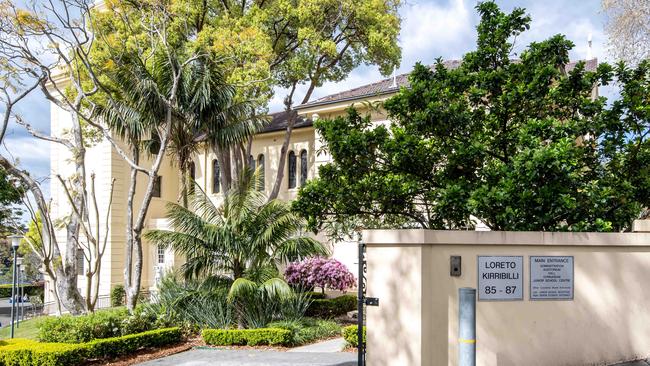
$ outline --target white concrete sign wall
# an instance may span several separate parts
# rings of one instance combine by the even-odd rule
[[[530,300],[573,300],[574,288],[574,260],[573,256],[530,256]]]
[[[489,300],[495,301],[502,300],[523,300],[523,256],[478,256],[478,301]]]

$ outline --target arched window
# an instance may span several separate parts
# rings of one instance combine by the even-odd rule
[[[196,167],[194,161],[190,162],[189,171],[190,180],[191,181],[187,182],[188,187],[187,188],[189,193],[194,193],[194,188],[196,176]]]
[[[219,193],[220,191],[220,168],[218,160],[214,159],[212,162],[212,168],[213,172],[212,177],[212,193]]]
[[[308,164],[307,151],[303,149],[300,153],[300,165],[301,163],[300,169],[301,167],[300,174],[300,186],[304,186],[306,182],[308,174]]]
[[[156,176],[155,181],[154,179],[154,184],[152,192],[152,197],[156,197],[159,198],[161,197],[162,189],[162,176]]]
[[[250,168],[253,170],[255,170],[255,160],[253,156],[251,155],[249,155],[248,163]]]
[[[296,158],[296,154],[292,151],[290,151],[288,157],[288,188],[291,189],[296,187],[296,168],[297,163]]]
[[[257,160],[257,166],[259,167],[260,171],[260,180],[261,184],[259,188],[260,191],[263,191],[265,188],[265,171],[264,158],[264,154],[259,154]]]

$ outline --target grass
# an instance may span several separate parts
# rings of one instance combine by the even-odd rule
[[[38,332],[37,323],[40,318],[35,318],[20,322],[18,327],[14,329],[14,338],[20,338],[33,339],[35,340]],[[10,339],[11,325],[0,328],[0,339]]]

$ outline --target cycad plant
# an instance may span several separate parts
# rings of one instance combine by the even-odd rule
[[[166,206],[172,230],[151,230],[145,236],[153,243],[163,247],[170,247],[178,254],[183,256],[186,260],[181,269],[185,278],[190,279],[227,276],[235,280],[246,277],[260,283],[273,276],[279,265],[311,256],[328,255],[328,250],[318,241],[308,236],[302,230],[304,221],[292,211],[288,203],[277,200],[268,201],[265,195],[256,189],[260,181],[260,172],[245,169],[237,181],[224,197],[223,203],[217,207],[197,185],[189,198],[188,208],[172,202]]]

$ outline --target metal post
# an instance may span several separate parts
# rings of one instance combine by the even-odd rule
[[[21,296],[20,295],[20,283],[21,285],[20,270],[21,267],[19,263],[17,266],[17,271],[16,275],[17,279],[17,284],[16,289],[18,300],[16,304],[16,328],[19,328],[20,320],[20,308],[22,300]],[[16,302],[15,298],[13,302]]]
[[[470,288],[459,288],[459,295],[459,366],[476,366],[476,289]]]
[[[364,286],[364,264],[365,260],[364,256],[365,246],[362,241],[359,241],[358,248],[358,301],[357,328],[358,350],[358,366],[365,366],[365,356],[363,338],[364,310],[365,295]]]
[[[20,286],[21,298],[21,316],[20,314],[21,321],[24,321],[24,301],[23,301],[25,296],[24,292],[25,290],[23,285],[21,288]],[[21,269],[21,273],[23,282],[25,281],[25,274],[24,267],[25,269],[24,265]]]
[[[14,338],[14,326],[15,306],[15,302],[16,304],[15,297],[16,288],[17,262],[17,248],[14,247],[14,260],[12,286],[12,296],[11,319],[11,338]]]

